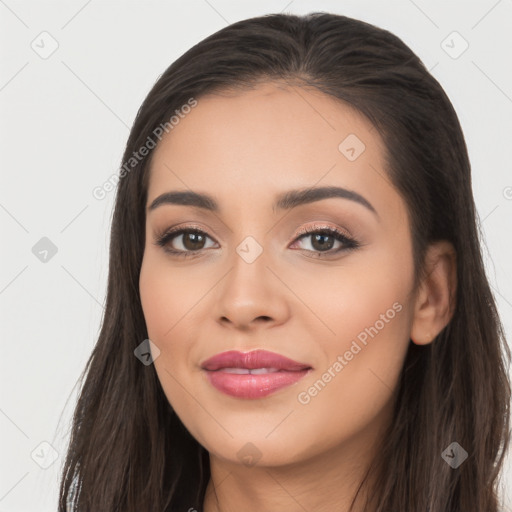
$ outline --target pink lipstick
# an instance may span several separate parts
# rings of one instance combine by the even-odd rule
[[[201,365],[210,383],[218,390],[234,397],[248,399],[256,399],[264,397],[284,387],[294,384],[306,375],[312,369],[309,365],[295,361],[275,353],[263,350],[255,350],[244,353],[232,350],[218,354],[204,361]]]

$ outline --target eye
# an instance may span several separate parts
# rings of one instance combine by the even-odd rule
[[[182,257],[187,257],[197,255],[197,253],[205,248],[205,243],[206,239],[212,240],[205,232],[199,229],[191,228],[179,228],[165,231],[162,235],[156,235],[155,244],[161,247],[167,252],[174,255]],[[178,246],[182,246],[177,248],[173,247],[172,246],[175,239]]]
[[[315,257],[324,257],[360,247],[360,243],[335,228],[323,226],[323,227],[314,226],[305,228],[299,232],[299,236],[295,239],[294,244],[303,240],[310,239],[309,248],[301,248],[307,252],[315,254]],[[207,240],[212,240],[205,232],[197,228],[187,227],[167,230],[162,234],[156,236],[154,243],[162,248],[168,253],[180,257],[185,257],[196,256],[204,249],[209,247],[205,245]],[[337,248],[333,250],[333,246],[338,244]],[[175,242],[178,247],[175,247]]]
[[[307,245],[311,248],[304,248],[309,252],[313,252],[316,257],[323,257],[339,253],[340,252],[358,248],[360,245],[356,240],[348,236],[335,228],[323,226],[323,227],[314,226],[302,229],[299,233],[300,235],[295,241],[300,241],[310,239]],[[338,242],[338,247],[333,250],[333,246]]]

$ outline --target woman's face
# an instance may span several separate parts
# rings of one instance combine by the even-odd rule
[[[411,296],[413,281],[412,248],[406,206],[384,171],[383,146],[377,131],[366,119],[334,99],[317,91],[263,84],[250,91],[229,95],[203,97],[158,144],[152,159],[148,194],[145,250],[140,277],[140,292],[149,338],[161,352],[153,362],[166,397],[188,430],[213,456],[236,464],[277,466],[305,460],[347,445],[369,450],[373,437],[389,419],[393,395],[408,347],[413,307]],[[235,362],[220,362],[217,371],[201,368],[206,359],[226,351],[250,352],[258,349],[272,352],[300,363],[306,369],[299,373],[284,369],[265,375],[272,362],[261,360],[262,375],[232,374]],[[209,195],[211,201],[161,199],[154,208],[149,208],[159,196],[173,192]],[[154,240],[170,229],[188,230],[168,237],[163,247]],[[339,187],[338,195],[312,194],[322,187]],[[303,230],[336,230],[342,235],[326,232],[304,234]]]

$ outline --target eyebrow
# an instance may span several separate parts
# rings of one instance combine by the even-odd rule
[[[298,206],[330,198],[340,198],[350,200],[362,205],[372,212],[378,217],[378,213],[369,201],[359,194],[354,191],[339,187],[331,186],[320,187],[291,190],[278,195],[273,206],[273,211],[285,210],[289,210]],[[160,195],[152,201],[148,208],[148,212],[155,210],[159,206],[166,204],[182,205],[196,207],[217,213],[221,212],[219,206],[216,200],[212,197],[204,193],[200,193],[192,191],[174,191],[164,193]]]

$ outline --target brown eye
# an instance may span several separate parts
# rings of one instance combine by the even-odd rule
[[[203,248],[205,241],[205,236],[199,233],[195,232],[187,232],[182,234],[182,243],[184,247],[188,250],[194,251],[195,250],[199,250]]]
[[[301,231],[301,236],[298,237],[296,243],[305,240],[310,240],[309,244],[305,244],[310,246],[301,248],[316,255],[316,257],[320,257],[327,256],[339,253],[339,252],[357,248],[361,245],[355,240],[342,233],[336,229],[328,227],[324,227],[322,228],[307,228]],[[337,243],[338,247],[334,248]]]
[[[169,231],[158,237],[155,243],[164,248],[165,251],[177,256],[189,256],[206,248],[207,239],[212,240],[205,232],[197,229],[189,229],[183,228],[177,230]]]
[[[334,246],[335,240],[332,235],[322,234],[315,234],[311,236],[311,243],[312,247],[316,250],[322,251],[329,250]]]

